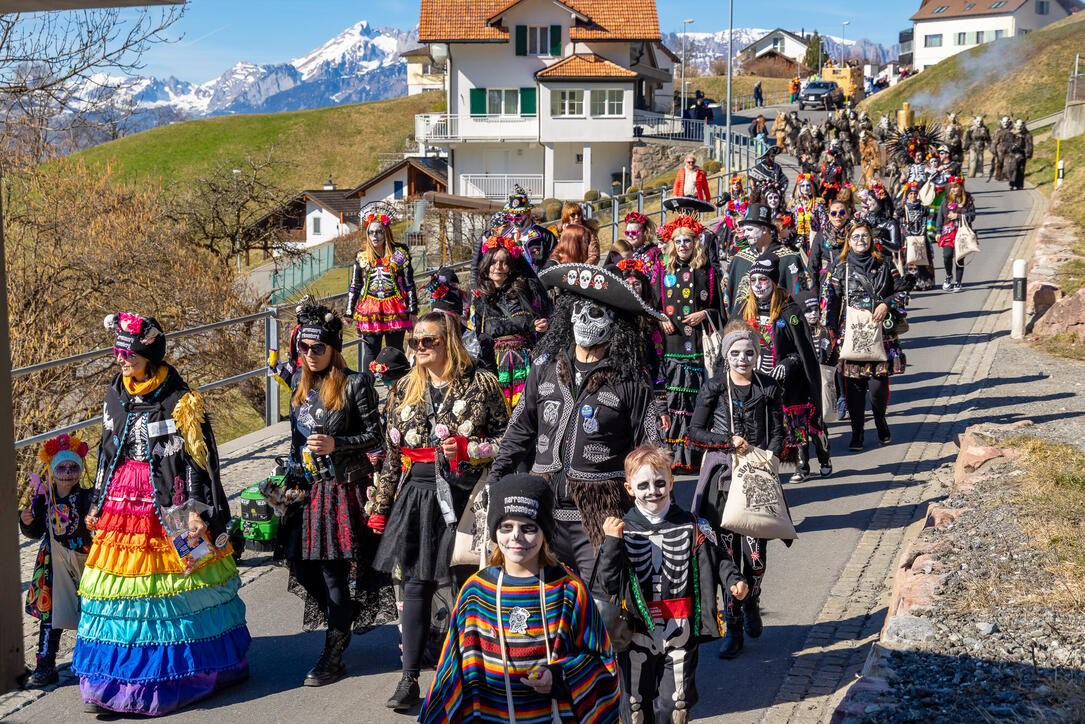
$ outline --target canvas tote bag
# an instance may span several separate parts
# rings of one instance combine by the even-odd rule
[[[837,406],[838,393],[836,382],[836,366],[819,365],[821,380],[821,399],[823,422],[835,422],[840,419]]]
[[[883,329],[881,324],[873,321],[873,314],[870,310],[851,308],[849,302],[850,297],[849,268],[845,265],[844,285],[845,289],[845,332],[840,354],[840,360],[852,362],[885,362],[887,358],[883,343]]]
[[[705,321],[708,326],[708,332],[704,334],[702,339],[703,355],[705,370],[705,379],[711,379],[716,363],[722,355],[722,346],[723,340],[721,332],[716,327],[707,315]]]
[[[486,566],[489,551],[487,526],[488,502],[487,476],[483,475],[474,487],[468,503],[456,526],[450,565],[475,565],[480,570]]]
[[[934,184],[929,179],[921,188],[919,192],[919,199],[922,204],[929,207],[933,202],[937,195],[937,190]]]
[[[779,460],[771,452],[751,445],[749,451],[745,455],[732,454],[732,479],[720,524],[722,528],[738,534],[761,539],[793,540],[797,538],[779,478]],[[731,382],[728,378],[728,402],[732,435],[734,431]]]
[[[963,215],[959,216],[958,228],[954,240],[954,255],[955,263],[960,266],[964,266],[964,260],[974,254],[980,251],[977,235]]]
[[[907,264],[918,266],[929,266],[931,263],[927,253],[926,238],[921,235],[908,235],[905,239],[905,259]]]

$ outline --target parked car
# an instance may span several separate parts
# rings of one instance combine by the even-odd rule
[[[811,81],[799,95],[798,102],[800,110],[805,110],[807,106],[820,109],[831,109],[838,106],[833,105],[837,97],[842,98],[842,92],[835,81]],[[829,106],[826,105],[826,95],[830,94],[829,99]]]

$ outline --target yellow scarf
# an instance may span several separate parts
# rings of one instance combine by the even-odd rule
[[[123,383],[130,394],[142,396],[149,394],[158,388],[165,380],[168,374],[168,367],[160,364],[157,373],[142,382],[137,382],[131,377],[123,377]]]

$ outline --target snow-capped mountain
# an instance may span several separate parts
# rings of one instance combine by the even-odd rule
[[[728,30],[709,33],[690,32],[684,37],[687,63],[707,71],[714,61],[728,56]],[[838,58],[842,43],[849,58],[861,58],[879,63],[884,63],[899,57],[899,45],[884,46],[865,39],[843,39],[829,35],[821,35],[827,51],[831,57]],[[730,55],[735,56],[744,48],[772,31],[772,28],[734,28],[733,35],[734,48]],[[682,55],[683,37],[682,33],[666,33],[663,38],[665,44],[678,55]],[[801,35],[803,31],[798,31],[795,35]],[[807,36],[813,33],[807,30]]]

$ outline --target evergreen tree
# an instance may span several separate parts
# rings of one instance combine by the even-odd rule
[[[825,63],[829,56],[820,36],[816,30],[809,39],[805,55],[802,63],[812,70],[817,71],[821,65]]]

